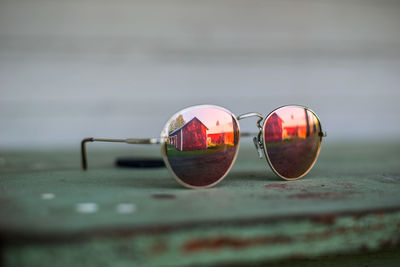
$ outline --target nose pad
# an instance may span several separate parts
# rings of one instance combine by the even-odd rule
[[[262,157],[262,150],[260,146],[260,144],[257,137],[254,137],[253,140],[255,146],[258,153],[260,160]]]

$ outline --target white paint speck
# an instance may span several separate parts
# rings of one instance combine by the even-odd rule
[[[55,198],[55,194],[51,193],[43,193],[42,195],[41,193],[41,198],[44,200],[50,200]]]
[[[128,203],[121,203],[117,205],[116,208],[117,213],[123,214],[127,214],[132,213],[136,211],[136,206],[134,204]]]
[[[76,204],[76,211],[80,213],[84,213],[88,214],[89,213],[93,213],[97,212],[99,208],[97,204],[95,203],[80,203]]]

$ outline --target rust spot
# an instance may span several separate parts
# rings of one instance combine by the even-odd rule
[[[316,222],[317,223],[332,225],[333,224],[336,222],[336,216],[332,214],[324,214],[326,215],[321,215],[313,218],[312,221]]]
[[[289,198],[298,198],[302,199],[315,198],[323,199],[328,198],[343,198],[348,194],[343,193],[325,192],[321,193],[302,193],[289,195]]]
[[[366,213],[364,214],[358,214],[353,216],[354,220],[358,220],[366,216],[370,216],[371,214]],[[384,217],[385,212],[383,211],[378,211],[375,213],[378,218],[381,219]]]
[[[378,211],[380,212],[377,212],[378,217],[381,219],[383,218],[385,213],[382,211]]]
[[[368,252],[368,246],[366,244],[362,244],[360,248],[360,251],[363,252]]]
[[[347,228],[348,227],[339,227],[335,229],[321,232],[308,233],[303,236],[303,238],[307,241],[311,241],[324,240],[332,236],[342,235],[348,233],[354,233],[361,234],[367,232],[382,230],[385,226],[384,224],[378,223],[380,224],[376,224],[365,226],[355,226]]]
[[[286,188],[287,184],[285,183],[277,183],[275,184],[271,184],[267,185],[264,187],[265,189],[274,188]]]
[[[156,199],[175,199],[176,197],[176,196],[172,194],[162,193],[155,193],[157,194],[152,194],[152,197]]]
[[[152,254],[159,254],[163,253],[167,251],[167,244],[166,246],[165,242],[159,242],[155,244],[154,244],[149,248],[151,249],[149,249]]]
[[[261,236],[249,238],[241,238],[222,236],[206,238],[198,238],[187,241],[183,244],[182,249],[185,252],[195,252],[207,250],[214,250],[226,248],[237,249],[241,249],[253,246],[272,245],[283,243],[289,243],[293,242],[293,238],[285,235],[277,235],[273,236]],[[316,241],[325,240],[331,237],[348,233],[354,233],[361,234],[367,232],[375,231],[383,229],[386,226],[383,224],[375,224],[366,226],[340,227],[326,231],[309,233],[295,237],[296,239],[308,241]],[[334,215],[327,215],[316,219],[317,221],[330,224],[334,223],[336,219]],[[386,241],[381,246],[388,246],[392,244],[391,241]],[[368,250],[368,247],[364,244],[360,249]]]
[[[367,231],[371,231],[382,230],[385,226],[385,224],[381,223],[377,224],[376,224],[365,226],[367,227],[358,226],[354,226],[350,228],[349,229],[355,233],[362,233]]]
[[[380,243],[380,247],[383,249],[391,248],[392,246],[393,245],[391,240],[385,240],[387,241],[383,241]]]
[[[184,243],[181,249],[186,252],[195,252],[205,250],[214,250],[226,248],[239,249],[248,248],[246,247],[255,246],[268,244],[287,243],[292,242],[292,238],[282,235],[275,235],[277,236],[263,237],[241,238],[223,236],[207,238],[196,239],[190,240]]]
[[[319,232],[309,233],[305,234],[304,239],[307,241],[313,241],[324,240],[334,235],[335,234],[334,231],[325,231],[323,232]]]

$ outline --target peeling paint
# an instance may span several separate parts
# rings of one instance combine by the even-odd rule
[[[334,224],[336,221],[336,216],[332,214],[324,214],[326,215],[321,215],[313,218],[312,221],[317,223],[328,224]]]
[[[223,236],[204,238],[192,239],[188,241],[183,244],[182,249],[186,252],[195,252],[203,250],[214,250],[224,248],[242,249],[248,247],[252,246],[256,246],[268,244],[283,243],[288,243],[292,242],[292,238],[288,236],[284,235],[277,235],[275,236],[257,237],[243,238]]]
[[[315,198],[321,199],[332,198],[338,198],[342,199],[347,197],[347,196],[352,193],[346,192],[341,193],[331,192],[326,192],[310,193],[311,192],[307,193],[292,194],[287,197],[292,198],[298,198],[302,199]]]
[[[286,188],[287,186],[287,184],[285,183],[277,183],[275,184],[271,184],[267,185],[264,187],[265,189],[274,188]]]

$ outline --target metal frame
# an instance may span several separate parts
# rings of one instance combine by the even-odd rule
[[[81,142],[81,149],[82,169],[87,170],[87,163],[86,142],[115,142],[131,144],[161,144],[162,159],[175,180],[182,185],[189,188],[207,188],[215,185],[224,179],[231,169],[236,160],[239,151],[240,143],[240,137],[249,136],[254,136],[253,140],[256,148],[259,154],[259,157],[262,158],[262,151],[267,160],[268,164],[276,175],[286,180],[295,180],[299,179],[308,173],[314,165],[319,155],[322,143],[322,138],[326,136],[326,132],[323,133],[320,119],[316,113],[307,107],[300,105],[284,105],[277,108],[272,111],[265,117],[259,113],[253,112],[243,114],[236,117],[232,112],[222,107],[215,105],[196,105],[187,107],[175,113],[167,122],[161,132],[160,137],[162,138],[139,138],[117,139],[95,138],[92,137],[83,139]],[[174,172],[169,163],[166,151],[166,147],[165,145],[168,139],[168,127],[173,118],[179,114],[193,108],[197,108],[199,107],[205,107],[218,108],[230,114],[236,121],[238,128],[238,142],[236,151],[233,159],[229,167],[222,177],[215,182],[206,186],[194,186],[184,183]],[[273,166],[268,155],[266,144],[263,139],[265,126],[268,119],[275,111],[284,107],[288,107],[290,106],[304,108],[312,113],[317,118],[321,132],[319,133],[320,139],[318,150],[315,158],[313,162],[305,173],[297,178],[287,178],[279,174]],[[258,117],[257,126],[260,132],[256,133],[240,133],[240,125],[238,121],[249,117]],[[264,121],[262,125],[260,123]]]
[[[322,143],[322,138],[326,136],[326,132],[323,132],[319,117],[318,117],[316,113],[307,107],[300,105],[284,105],[277,108],[272,111],[265,117],[263,125],[260,134],[261,132],[262,139],[258,140],[260,145],[263,145],[263,151],[269,165],[275,174],[284,179],[285,180],[295,180],[299,179],[303,177],[311,170],[315,163],[319,155]],[[320,127],[320,132],[319,134],[320,140],[317,153],[313,162],[304,174],[296,178],[288,178],[283,176],[277,172],[275,168],[274,168],[268,155],[266,144],[266,142],[264,142],[263,137],[265,136],[264,131],[266,123],[267,122],[269,117],[276,111],[285,107],[298,107],[306,109],[306,110],[311,112],[317,119]]]
[[[87,169],[87,162],[86,143],[89,142],[114,142],[132,144],[160,144],[161,140],[157,138],[140,138],[142,139],[137,138],[119,139],[115,139],[97,138],[89,137],[91,138],[86,138],[81,141],[81,155],[82,169],[85,170]]]
[[[258,129],[259,127],[259,132],[254,134],[248,133],[246,133],[246,134],[254,136],[253,139],[254,144],[259,156],[259,158],[262,158],[262,154],[260,145],[259,141],[261,138],[262,127],[260,124],[260,123],[264,118],[260,113],[254,112],[249,112],[251,113],[246,113],[238,116],[237,119],[239,120],[251,117],[258,117],[257,124]]]
[[[240,126],[238,120],[232,112],[222,107],[214,105],[196,105],[194,106],[190,106],[181,110],[177,112],[168,120],[163,129],[161,133],[161,146],[162,156],[165,164],[175,180],[182,185],[189,188],[199,189],[202,188],[208,188],[213,186],[220,182],[224,179],[231,169],[235,162],[239,151],[240,143]],[[238,142],[236,151],[233,159],[229,167],[222,177],[213,183],[209,185],[205,186],[194,186],[183,182],[175,173],[169,163],[168,158],[166,152],[166,148],[165,144],[168,137],[168,129],[169,125],[173,118],[179,114],[191,109],[196,108],[201,107],[218,108],[230,114],[235,120],[237,124],[238,128]]]

